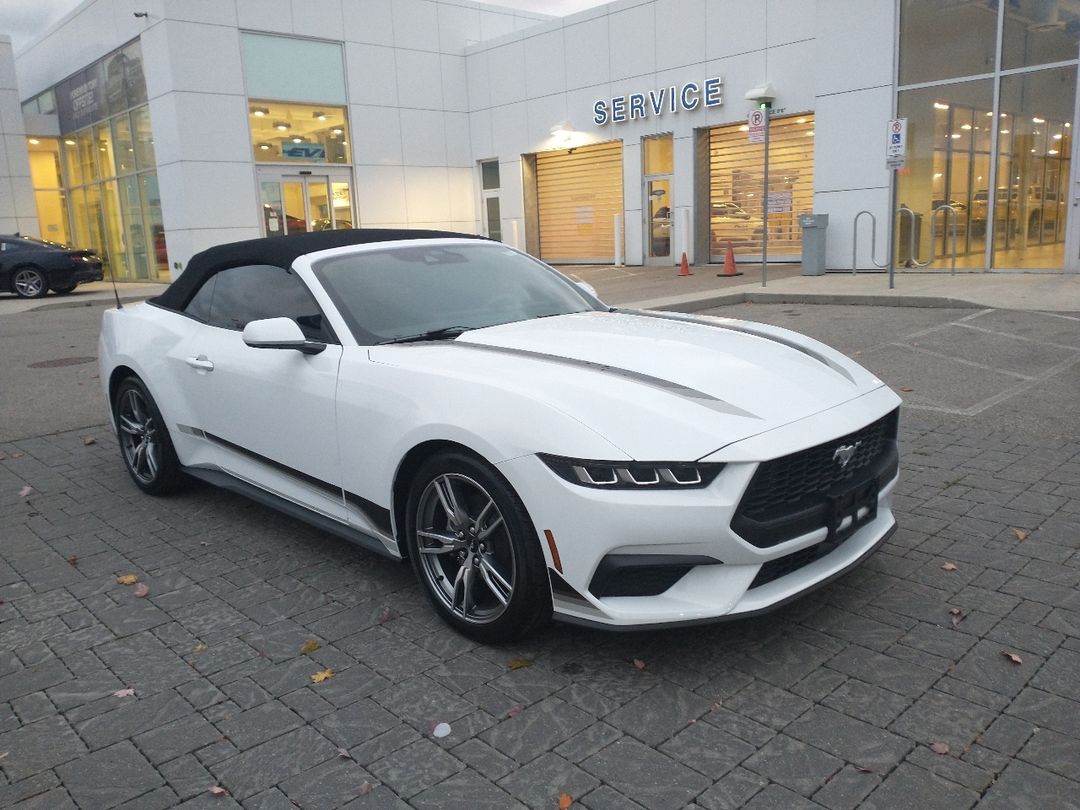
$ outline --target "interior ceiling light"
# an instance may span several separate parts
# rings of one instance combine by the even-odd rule
[[[1006,135],[1010,133],[1010,130],[1006,129],[1001,129],[1000,132],[1000,134]]]
[[[312,113],[313,118],[319,121],[325,121],[329,118],[326,113],[321,111],[317,111]]]
[[[279,121],[273,124],[274,128],[278,130],[283,132],[287,131],[291,128],[291,124],[284,122]]]
[[[1045,123],[1045,119],[1043,119],[1038,117],[1034,117],[1031,119],[1033,123],[1037,124],[1041,124]]]
[[[68,138],[64,140],[65,145],[72,146],[76,144],[76,140]]]
[[[1056,155],[1059,153],[1057,149],[1051,149],[1047,151],[1048,156],[1049,155]]]
[[[1052,136],[1054,140],[1059,140],[1063,137],[1062,133],[1056,133]]]
[[[40,144],[40,140],[36,138],[28,138],[28,143],[32,145],[38,145]]]
[[[293,139],[292,137],[292,142],[298,144],[303,142],[303,139],[300,137],[294,137]]]
[[[969,124],[963,124],[961,127],[962,130],[971,130],[972,128],[973,127]]]
[[[271,144],[264,142],[258,144],[258,149],[265,151],[271,149]]]
[[[946,110],[950,109],[950,105],[944,103],[938,102],[934,102],[934,108],[940,110]]]
[[[252,107],[250,110],[251,114],[258,117],[263,117],[269,115],[270,111],[267,107]]]
[[[341,128],[335,128],[331,130],[332,134],[337,135],[342,135],[343,133],[343,129]]]

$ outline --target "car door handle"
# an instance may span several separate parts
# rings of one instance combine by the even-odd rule
[[[197,357],[189,357],[184,360],[190,366],[197,369],[205,371],[212,371],[214,368],[214,363],[207,359],[205,355],[200,355]]]

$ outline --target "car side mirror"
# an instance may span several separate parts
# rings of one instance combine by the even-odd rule
[[[290,318],[280,317],[251,321],[244,328],[242,337],[246,345],[255,348],[280,349],[292,349],[311,355],[320,353],[326,349],[326,343],[307,339],[297,323]]]

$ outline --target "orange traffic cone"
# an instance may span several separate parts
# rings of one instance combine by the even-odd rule
[[[736,270],[736,266],[732,242],[728,240],[725,260],[723,272],[717,277],[732,277],[742,275],[742,272]]]
[[[680,270],[678,274],[681,277],[693,275],[692,274],[689,269],[688,261],[686,252],[683,252],[681,261],[681,265]]]

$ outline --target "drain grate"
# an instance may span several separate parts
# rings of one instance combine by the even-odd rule
[[[97,357],[69,357],[42,361],[29,364],[28,368],[36,369],[45,368],[53,368],[91,363],[96,361]]]

